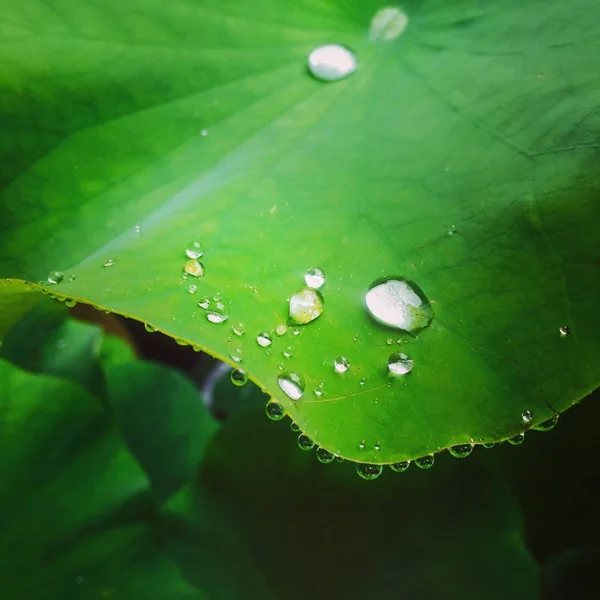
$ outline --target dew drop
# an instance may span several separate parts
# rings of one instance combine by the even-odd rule
[[[379,451],[381,447],[379,442],[377,442],[374,447],[375,451]]]
[[[387,346],[388,345],[392,345],[393,344],[393,340],[390,338],[389,337],[386,341]]]
[[[64,277],[63,273],[59,271],[53,271],[48,275],[47,282],[48,284],[52,284],[52,285],[61,283],[63,281]]]
[[[561,337],[565,337],[569,336],[570,332],[570,330],[568,326],[564,325],[559,328],[559,333]]]
[[[150,333],[153,333],[157,331],[157,330],[155,327],[148,323],[145,323],[144,326],[146,331]]]
[[[300,431],[300,427],[294,422],[292,421],[290,425],[291,430],[294,432],[298,432]]]
[[[366,445],[365,441],[363,439],[358,445],[358,449],[363,450],[365,449]]]
[[[314,395],[319,398],[322,397],[323,393],[324,383],[322,382],[315,388],[314,393]]]
[[[109,258],[104,262],[103,267],[110,267],[114,265],[115,264],[115,260],[111,258]]]
[[[362,479],[367,480],[373,480],[378,478],[381,474],[384,468],[380,465],[361,463],[357,463],[356,468],[357,473]]]
[[[229,317],[229,312],[223,302],[219,301],[211,300],[207,309],[206,310],[206,317],[209,322],[216,324],[220,324],[226,321]]]
[[[73,308],[75,305],[76,307],[76,300],[72,299],[65,299],[65,306],[69,307],[67,308]]]
[[[318,460],[322,463],[327,464],[332,462],[335,458],[334,454],[331,453],[324,448],[320,447],[316,450],[316,455]]]
[[[292,356],[293,352],[292,348],[289,346],[283,350],[282,354],[285,358],[289,358]]]
[[[211,302],[210,298],[206,297],[204,297],[198,302],[198,306],[203,309],[208,309],[211,304]]]
[[[325,81],[338,81],[352,74],[357,68],[357,61],[355,55],[348,49],[343,46],[336,44],[328,44],[319,47],[312,51],[308,57],[308,68],[310,72],[315,78]]]
[[[556,415],[551,418],[535,426],[534,429],[535,429],[539,431],[548,431],[553,429],[556,425],[558,421],[558,415]]]
[[[316,289],[320,289],[326,282],[326,278],[324,272],[319,268],[309,268],[304,277],[305,283],[310,288]]]
[[[203,256],[203,248],[199,241],[193,241],[188,243],[185,250],[185,255],[190,259],[197,259]]]
[[[240,350],[239,348],[235,350],[235,352],[230,354],[230,356],[231,360],[238,364],[242,362],[242,355],[241,348]]]
[[[525,437],[525,433],[520,433],[508,440],[509,444],[513,445],[514,446],[521,445],[524,441]]]
[[[470,444],[461,444],[459,445],[455,445],[449,448],[448,450],[451,455],[457,458],[466,458],[471,454],[473,450],[473,446]]]
[[[391,470],[395,472],[402,472],[406,471],[409,467],[410,465],[410,461],[401,461],[403,462],[393,463],[389,465]]]
[[[299,336],[300,334],[300,329],[296,328],[292,332],[294,336]]]
[[[205,271],[203,265],[199,261],[191,259],[193,260],[188,260],[185,264],[184,268],[184,272],[187,274],[197,278],[201,278],[205,276]]]
[[[364,386],[366,382],[365,378],[361,378],[359,382],[359,384],[360,386]]]
[[[396,39],[403,34],[407,27],[408,23],[408,18],[406,14],[398,8],[394,7],[388,7],[378,10],[371,21],[369,31],[369,38],[373,41],[381,41],[388,42]]]
[[[435,457],[431,454],[418,458],[414,460],[415,465],[422,469],[428,469],[432,467],[435,461]]]
[[[240,337],[244,335],[245,333],[245,328],[243,324],[241,323],[237,323],[232,326],[232,331],[236,336]]]
[[[487,443],[483,443],[482,446],[483,448],[488,449],[492,448],[496,445],[495,444],[494,442],[485,442]]]
[[[292,400],[298,400],[302,398],[305,388],[304,380],[297,373],[291,373],[286,372],[279,374],[277,378],[278,384],[282,391]]]
[[[305,451],[309,451],[314,448],[315,444],[305,433],[301,433],[297,439],[297,443],[300,448]]]
[[[290,318],[294,323],[301,324],[306,324],[318,318],[323,313],[323,299],[319,292],[311,288],[306,287],[292,296],[289,301],[289,314]]]
[[[189,295],[190,294],[195,294],[197,290],[197,286],[193,284],[191,284],[188,288]]]
[[[398,376],[404,375],[412,371],[414,365],[414,361],[407,356],[406,354],[402,353],[393,353],[388,360],[388,369],[391,374]]]
[[[278,324],[275,330],[276,335],[279,336],[283,336],[287,332],[288,328],[286,324],[285,323],[282,323]]]
[[[414,283],[402,278],[394,279],[376,280],[367,293],[365,299],[368,311],[375,320],[385,325],[392,327],[414,334],[430,325],[433,317],[433,308],[421,290]]]
[[[272,344],[272,340],[271,335],[267,332],[262,332],[260,333],[259,333],[256,339],[258,345],[262,347],[267,347],[271,345]]]
[[[274,400],[270,400],[266,405],[265,411],[269,419],[275,421],[279,421],[283,419],[285,415],[285,411],[282,405]]]
[[[71,274],[69,278],[69,281],[72,282],[76,280],[76,276],[75,274]]]
[[[348,358],[344,356],[340,356],[335,359],[333,364],[335,372],[341,374],[346,372],[350,367],[350,362]]]
[[[521,418],[521,419],[525,424],[529,424],[532,422],[533,418],[533,414],[530,410],[526,410],[522,413]]]

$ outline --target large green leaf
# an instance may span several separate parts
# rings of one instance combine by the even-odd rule
[[[456,444],[511,437],[524,428],[523,411],[533,412],[532,426],[569,407],[598,384],[600,369],[596,298],[600,290],[598,219],[599,92],[596,58],[600,53],[600,7],[595,0],[548,4],[539,0],[487,4],[452,0],[410,0],[402,4],[410,20],[406,32],[393,42],[369,39],[369,22],[383,2],[296,0],[293,4],[269,0],[80,3],[73,0],[19,2],[3,0],[1,24],[0,174],[1,276],[36,281],[59,269],[66,276],[55,292],[142,320],[227,360],[239,346],[249,375],[285,406],[304,431],[328,449],[355,460],[392,463]],[[412,372],[391,382],[386,376],[386,362],[399,335],[370,321],[363,303],[368,286],[381,276],[404,276],[417,283],[434,305],[434,323],[415,338],[402,336],[402,348],[416,362]],[[289,333],[266,350],[255,343],[257,332],[272,330],[287,317],[287,298],[302,287],[305,269],[316,266],[326,270],[325,313],[296,337]],[[326,84],[311,78],[305,68],[308,51],[327,41],[347,44],[358,56],[359,71],[341,82]],[[197,237],[204,246],[206,275],[193,296],[181,276],[186,242]],[[308,389],[300,403],[289,400],[276,385],[282,350],[290,344],[293,355],[284,367],[304,377]],[[197,299],[219,293],[230,308],[231,318],[220,326],[207,321]],[[332,373],[333,360],[345,354],[353,365],[342,377]],[[231,333],[230,324],[241,320],[247,332],[240,340]],[[311,392],[323,380],[325,393],[319,398]],[[571,334],[561,339],[559,327],[567,325]]]

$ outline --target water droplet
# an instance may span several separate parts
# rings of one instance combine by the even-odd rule
[[[433,317],[433,308],[421,290],[414,283],[402,278],[395,279],[377,280],[371,287],[365,297],[366,305],[372,317],[379,322],[385,325],[397,328],[412,334],[416,333],[430,325]]]
[[[300,335],[300,329],[296,328],[292,332],[294,336],[296,336]]]
[[[434,455],[427,455],[416,459],[415,458],[414,462],[419,468],[424,469],[428,469],[432,467],[435,461]]]
[[[110,267],[114,265],[115,264],[115,260],[111,258],[109,258],[104,262],[103,266],[106,267]]]
[[[76,276],[75,274],[71,274],[69,278],[69,281],[72,282],[76,280]]]
[[[308,57],[308,69],[315,78],[325,81],[335,81],[343,79],[353,73],[357,68],[357,61],[355,56],[349,49],[337,44],[328,44],[317,48],[310,53]]]
[[[358,448],[361,450],[364,450],[366,446],[366,444],[364,440],[363,440],[358,444]]]
[[[206,317],[209,322],[216,324],[221,324],[229,318],[229,312],[227,308],[223,302],[219,301],[211,300],[207,309],[206,310]]]
[[[320,447],[319,447],[316,452],[317,459],[322,463],[327,464],[332,462],[335,458],[335,456],[324,448]]]
[[[181,277],[182,281],[186,281],[188,278],[188,274],[185,272],[183,272]]]
[[[393,353],[388,360],[388,369],[391,374],[399,376],[404,375],[412,371],[415,362],[411,359],[409,359],[407,355],[403,353]]]
[[[403,462],[394,463],[390,464],[390,469],[396,472],[402,472],[406,471],[409,467],[410,465],[410,461],[401,461]]]
[[[398,338],[396,342],[399,345],[403,344],[402,343],[402,339],[400,338]]]
[[[230,354],[230,358],[236,363],[241,363],[243,359],[242,358],[242,352],[240,348],[239,348],[235,350],[235,352]]]
[[[76,300],[72,299],[65,299],[65,305],[69,308],[73,308],[75,305],[76,307]]]
[[[298,400],[302,398],[305,388],[305,384],[301,376],[295,373],[289,373],[281,373],[277,378],[278,384],[282,391],[292,400]]]
[[[141,226],[138,224],[137,223],[134,227],[134,230],[137,236],[138,235],[141,233]]]
[[[538,430],[539,431],[548,431],[554,428],[556,425],[558,421],[558,415],[555,415],[549,419],[535,426],[534,429]]]
[[[359,384],[360,386],[364,386],[366,382],[365,378],[361,378],[359,382]]]
[[[341,463],[344,462],[344,458],[338,455],[335,458],[337,462]]]
[[[197,259],[203,256],[203,248],[199,241],[193,241],[188,243],[186,247],[185,252],[186,256],[191,259]]]
[[[300,434],[297,441],[298,445],[301,449],[305,451],[309,451],[313,449],[315,445],[315,444],[306,434],[302,433],[303,434]]]
[[[350,362],[348,358],[344,356],[339,356],[334,361],[334,371],[341,374],[346,372],[350,367]]]
[[[58,284],[62,282],[64,278],[64,276],[62,272],[58,271],[53,271],[48,275],[47,282],[49,284]]]
[[[291,430],[295,432],[299,432],[300,431],[300,427],[294,422],[292,421],[290,425]]]
[[[274,400],[270,400],[266,405],[265,411],[270,420],[278,421],[283,419],[285,415],[285,411],[282,405]]]
[[[197,290],[197,286],[193,284],[191,284],[188,288],[188,292],[191,294],[195,294]]]
[[[378,451],[379,451],[381,447],[379,442],[377,442],[374,447],[375,450]]]
[[[233,369],[230,374],[230,379],[232,383],[236,386],[242,386],[247,383],[248,379],[247,373],[243,370],[239,369]]]
[[[202,129],[200,133],[202,137],[204,137],[208,136],[208,130],[206,129]]]
[[[288,329],[286,324],[282,323],[278,324],[275,330],[275,332],[277,336],[282,336],[286,333]]]
[[[495,444],[494,442],[487,442],[482,444],[483,448],[488,449],[492,448],[496,445]]]
[[[393,344],[393,340],[390,338],[389,337],[386,341],[387,346],[388,345],[392,345]]]
[[[243,336],[245,333],[245,328],[243,324],[242,323],[238,323],[232,326],[232,330],[235,335],[239,337]]]
[[[199,261],[195,260],[190,260],[185,263],[184,270],[185,273],[194,277],[199,278],[204,277],[205,273],[204,267]]]
[[[315,289],[319,289],[325,284],[326,278],[324,272],[319,268],[309,268],[304,277],[305,282],[308,287]]]
[[[272,343],[272,339],[269,333],[267,332],[260,332],[257,337],[256,340],[259,346],[263,347],[267,347],[271,345]]]
[[[378,10],[371,21],[369,32],[369,38],[373,41],[393,41],[403,34],[407,27],[408,21],[407,15],[401,10],[395,7],[389,7]]]
[[[356,468],[357,473],[362,479],[369,480],[373,480],[378,478],[381,474],[383,470],[382,466],[380,465],[361,463],[357,463]]]
[[[206,297],[204,297],[198,302],[198,306],[203,309],[208,309],[211,303],[211,302],[210,298]]]
[[[314,393],[314,395],[317,397],[321,397],[323,394],[324,383],[322,382],[315,388]]]
[[[471,444],[462,444],[458,445],[455,445],[449,448],[448,450],[451,455],[457,458],[466,458],[472,453],[473,447]]]
[[[570,330],[568,326],[564,325],[559,328],[559,332],[561,337],[566,337],[570,334]]]
[[[77,576],[75,580],[77,584],[82,584],[84,580],[85,579],[81,576]]]
[[[147,332],[152,333],[157,331],[157,329],[155,327],[148,323],[145,323],[144,326]]]
[[[514,446],[519,445],[523,443],[525,438],[525,434],[524,433],[520,433],[508,440],[509,444],[514,445]]]
[[[293,353],[293,349],[289,346],[285,348],[282,353],[285,358],[289,358],[291,357]]]
[[[533,418],[533,414],[530,410],[526,410],[522,413],[521,418],[521,419],[525,424],[529,424],[532,422]]]
[[[319,292],[308,287],[301,290],[290,298],[289,305],[289,315],[291,320],[298,324],[306,324],[318,318],[323,313],[323,299]]]

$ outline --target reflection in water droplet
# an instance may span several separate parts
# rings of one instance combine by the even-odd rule
[[[201,308],[205,309],[205,310],[209,308],[211,302],[210,298],[206,297],[204,297],[198,302],[198,306]]]
[[[349,49],[337,44],[329,44],[317,48],[310,53],[308,59],[308,69],[315,78],[325,81],[335,81],[343,79],[353,73],[357,68],[357,63],[355,55]]]
[[[410,465],[410,461],[401,461],[403,462],[394,463],[390,464],[390,469],[396,472],[402,472],[406,471],[409,467]]]
[[[199,261],[195,260],[190,260],[185,263],[184,270],[185,273],[194,277],[199,278],[204,277],[205,272],[203,265]]]
[[[245,328],[243,324],[241,323],[237,323],[232,326],[232,330],[235,335],[239,337],[243,336],[245,332]]]
[[[524,433],[520,433],[508,440],[509,444],[514,445],[514,446],[522,444],[525,438],[525,434]]]
[[[292,421],[290,425],[291,430],[295,432],[299,432],[300,431],[300,427],[294,422]]]
[[[155,327],[148,323],[145,323],[144,326],[147,332],[152,333],[157,331],[157,329]]]
[[[530,410],[526,410],[522,413],[521,418],[523,422],[523,423],[528,424],[532,422],[533,418],[533,414]]]
[[[203,249],[201,244],[197,241],[192,241],[186,246],[185,253],[188,258],[193,259],[197,259],[203,256]]]
[[[209,322],[216,324],[220,324],[226,321],[229,317],[229,312],[227,308],[223,302],[219,301],[211,300],[207,309],[206,310],[206,317]]]
[[[290,318],[294,323],[301,324],[306,324],[318,318],[323,313],[323,300],[319,292],[310,288],[304,288],[290,298],[289,305],[289,314]]]
[[[334,361],[334,371],[341,374],[346,372],[350,367],[350,362],[348,358],[344,356],[339,356]]]
[[[272,338],[268,332],[263,332],[259,333],[256,339],[258,345],[262,347],[266,347],[270,346],[272,342]]]
[[[64,278],[64,276],[62,272],[58,271],[53,271],[48,275],[47,282],[47,283],[52,284],[58,284],[62,282]]]
[[[242,386],[247,383],[248,379],[246,372],[240,369],[235,369],[231,371],[230,378],[232,383],[237,386]]]
[[[416,333],[430,325],[433,317],[433,311],[431,305],[421,290],[414,283],[402,278],[395,279],[379,280],[375,282],[366,294],[366,305],[373,318],[384,325],[397,328],[412,334]]]
[[[568,326],[564,325],[559,328],[559,332],[561,337],[565,337],[569,335],[570,334],[570,330]]]
[[[189,294],[195,294],[197,290],[197,286],[193,284],[191,284],[190,286],[189,284],[188,290]]]
[[[539,431],[548,431],[552,429],[556,426],[557,423],[559,418],[557,414],[551,418],[535,426],[534,429],[538,430]]]
[[[448,450],[451,455],[457,458],[466,458],[471,454],[473,450],[473,446],[470,444],[461,444],[459,445],[455,445],[449,448]]]
[[[324,284],[326,280],[324,272],[319,268],[309,268],[304,277],[306,285],[310,288],[317,289],[321,288]]]
[[[289,358],[293,355],[293,351],[291,347],[289,346],[285,348],[282,353],[285,358]]]
[[[422,469],[427,469],[432,467],[435,461],[434,455],[427,455],[422,457],[421,457],[414,460],[415,465]]]
[[[114,265],[115,264],[115,260],[111,258],[109,258],[104,262],[103,266],[105,267],[109,267]]]
[[[283,419],[285,415],[285,411],[282,405],[274,400],[270,400],[266,405],[265,411],[267,415],[271,420],[278,421]]]
[[[313,449],[315,445],[314,442],[305,434],[303,433],[299,435],[297,442],[299,447],[303,450],[308,451]]]
[[[277,378],[278,384],[284,393],[292,400],[299,400],[303,395],[305,388],[305,384],[301,376],[295,373],[281,373]]]
[[[357,463],[356,468],[357,473],[362,479],[369,480],[373,480],[378,478],[381,474],[383,470],[381,465]]]
[[[407,27],[408,21],[407,15],[401,10],[395,7],[389,7],[378,10],[371,21],[369,31],[369,38],[373,41],[383,41],[388,42],[396,39],[403,34]]]
[[[411,359],[409,359],[407,355],[403,353],[393,353],[388,360],[388,368],[390,373],[397,376],[404,375],[412,371],[415,362]]]
[[[275,332],[277,336],[283,336],[287,331],[288,329],[286,325],[287,324],[281,323],[276,326]]]
[[[319,447],[316,452],[317,459],[322,463],[327,464],[333,462],[335,456],[324,448],[320,447]]]

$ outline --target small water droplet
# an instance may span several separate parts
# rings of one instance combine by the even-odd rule
[[[394,463],[390,464],[390,469],[396,472],[402,472],[406,471],[409,467],[410,465],[410,461],[401,461],[403,462]]]
[[[197,286],[193,284],[191,284],[188,288],[189,295],[190,294],[195,294],[197,290]]]
[[[377,442],[374,447],[375,450],[378,451],[379,451],[381,447],[379,442]]]
[[[289,346],[285,348],[282,353],[285,358],[290,358],[293,354],[293,349]]]
[[[110,267],[114,265],[115,264],[115,260],[111,258],[109,258],[104,262],[103,267]]]
[[[385,325],[403,330],[413,335],[431,324],[433,317],[433,309],[423,292],[413,283],[401,277],[374,281],[365,298],[366,305],[369,312],[375,320]]]
[[[276,326],[275,332],[277,336],[282,336],[287,332],[288,328],[286,324],[282,323],[281,323]]]
[[[76,584],[82,584],[84,580],[85,579],[81,576],[77,576],[75,580]]]
[[[319,268],[309,268],[304,277],[305,282],[308,287],[315,289],[319,289],[325,284],[326,278],[324,272]]]
[[[343,46],[336,44],[328,44],[319,47],[312,51],[308,57],[308,68],[310,72],[315,78],[325,81],[338,81],[348,76],[357,70],[357,61],[355,55],[348,49]]]
[[[241,363],[243,359],[242,358],[242,352],[240,348],[238,348],[234,352],[230,354],[230,358],[236,363]]]
[[[188,274],[185,272],[183,272],[181,276],[182,281],[186,281],[188,278]]]
[[[285,410],[282,405],[274,400],[270,400],[266,405],[265,411],[270,420],[277,421],[284,419],[285,414]]]
[[[358,444],[358,448],[361,450],[364,450],[366,446],[366,442],[363,440]]]
[[[289,314],[290,318],[294,323],[301,324],[306,324],[318,318],[323,313],[323,299],[319,292],[311,288],[306,287],[292,296],[289,301]]]
[[[451,455],[457,458],[466,458],[472,453],[473,447],[471,444],[458,444],[460,445],[455,445],[449,448],[448,450]]]
[[[232,330],[235,335],[239,337],[243,336],[245,333],[245,328],[243,324],[241,323],[237,323],[232,326]]]
[[[359,384],[360,386],[364,386],[366,382],[365,378],[361,378],[359,382]]]
[[[69,278],[69,281],[72,282],[76,280],[76,276],[75,274],[71,274]]]
[[[412,371],[414,365],[414,361],[407,356],[406,354],[402,353],[393,353],[388,360],[388,369],[391,374],[398,376],[404,375]]]
[[[64,277],[63,273],[59,271],[53,271],[48,275],[47,282],[48,284],[52,284],[52,285],[61,283],[63,281]]]
[[[369,31],[369,38],[373,41],[381,41],[388,42],[396,39],[403,34],[407,27],[408,23],[408,17],[403,11],[395,7],[388,7],[378,10],[371,20]]]
[[[285,372],[278,375],[277,380],[279,386],[288,397],[293,400],[298,400],[302,398],[305,388],[304,380],[298,374]]]
[[[495,444],[494,442],[486,442],[482,444],[482,446],[483,448],[488,449],[492,448],[496,445]]]
[[[262,347],[267,347],[271,345],[272,344],[272,340],[271,335],[267,332],[262,332],[257,335],[257,336],[256,340],[258,345]]]
[[[561,337],[566,337],[570,334],[570,330],[568,326],[564,325],[559,328],[559,332]]]
[[[295,432],[299,432],[300,431],[300,427],[294,422],[292,421],[290,425],[291,430]]]
[[[134,232],[135,230],[136,235],[140,235],[141,231],[141,226],[138,224],[137,223],[134,227]]]
[[[557,423],[559,418],[557,414],[549,419],[535,426],[534,429],[538,430],[539,431],[548,431],[552,429],[556,426]]]
[[[457,231],[455,226],[453,225],[448,228],[447,233],[448,236],[452,236],[456,235]]]
[[[185,249],[185,255],[190,259],[197,259],[203,256],[204,251],[202,245],[197,241],[193,241],[188,243]]]
[[[75,305],[76,307],[76,300],[72,299],[65,299],[65,305],[70,308],[73,308]]]
[[[389,337],[386,341],[387,346],[388,345],[392,345],[393,344],[393,340],[390,338]]]
[[[327,464],[333,462],[335,456],[324,448],[320,447],[319,447],[316,452],[317,459],[322,463]]]
[[[211,302],[210,298],[206,297],[204,297],[198,302],[198,306],[203,309],[208,309],[211,303]]]
[[[226,321],[229,317],[229,312],[227,308],[223,302],[219,301],[211,300],[207,309],[206,310],[206,317],[209,322],[216,324],[220,324]]]
[[[204,137],[208,136],[208,132],[209,133],[207,129],[203,128],[200,132],[201,136]]]
[[[346,372],[350,367],[350,362],[348,358],[344,356],[340,356],[335,359],[333,364],[335,372],[341,374]]]
[[[313,449],[315,445],[315,444],[306,434],[302,433],[303,434],[300,434],[297,441],[298,445],[301,449],[305,451],[309,451]]]
[[[299,336],[301,332],[300,333],[300,329],[296,328],[292,332],[294,336]]]
[[[422,469],[427,469],[432,467],[435,461],[434,455],[427,455],[422,457],[421,457],[414,460],[415,465]]]
[[[514,445],[514,446],[519,445],[523,443],[525,438],[525,434],[524,433],[520,433],[508,440],[509,444]]]
[[[533,418],[533,414],[530,410],[526,410],[522,413],[521,418],[521,419],[525,424],[529,424],[532,422]]]
[[[184,268],[184,272],[187,274],[197,278],[201,278],[205,276],[205,271],[203,265],[198,261],[193,259],[186,262]]]
[[[322,397],[323,394],[324,384],[322,381],[315,389],[314,391],[314,395],[317,397]]]
[[[369,480],[373,480],[378,478],[381,474],[384,468],[380,465],[361,463],[357,463],[356,468],[357,473],[362,479]]]
[[[157,330],[155,327],[148,323],[145,323],[144,326],[147,332],[152,333],[156,332]]]

